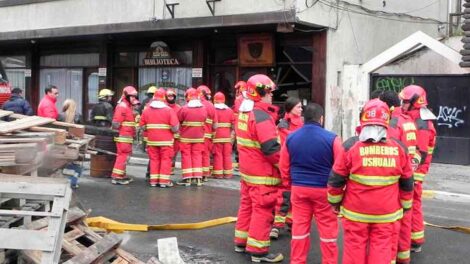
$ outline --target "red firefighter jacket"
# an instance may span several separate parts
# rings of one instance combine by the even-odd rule
[[[178,113],[181,108],[182,107],[178,104],[174,103],[175,104],[168,104],[169,107],[174,111],[177,116],[178,114]],[[179,132],[175,133],[174,134],[174,138],[177,139],[180,137]]]
[[[328,181],[328,200],[333,206],[341,205],[341,214],[346,218],[352,221],[368,223],[387,223],[399,220],[403,215],[403,208],[409,209],[412,204],[413,181],[411,165],[408,159],[406,148],[401,142],[395,139],[389,139],[385,142],[373,143],[359,141],[358,137],[352,137],[343,144],[343,153],[335,161],[332,173]]]
[[[414,120],[410,116],[403,114],[400,108],[396,108],[392,113],[392,118],[391,118],[387,132],[388,137],[394,138],[404,143],[407,148],[410,162],[414,171],[420,162],[421,158],[421,154],[417,152],[417,147],[418,143],[417,138],[417,129]]]
[[[174,138],[172,128],[178,128],[179,122],[175,112],[171,108],[167,106],[162,108],[158,108],[152,107],[152,104],[149,104],[149,106],[143,110],[143,111],[139,125],[145,128],[147,137],[148,137],[147,144],[149,146],[173,146]]]
[[[213,141],[213,143],[230,143],[231,141],[231,131],[233,127],[234,121],[235,120],[233,111],[230,108],[226,107],[228,108],[220,109],[217,108],[215,109],[218,122]]]
[[[211,139],[213,136],[213,128],[215,128],[217,123],[218,122],[214,105],[210,102],[202,98],[201,102],[204,106],[206,108],[207,114],[207,118],[205,122],[205,133],[204,137],[207,138]]]
[[[188,105],[184,105],[179,111],[177,115],[180,122],[180,142],[187,143],[204,143],[205,126],[208,116],[206,108],[204,106],[196,107],[189,107]]]
[[[117,142],[128,143],[132,143],[133,139],[132,139],[135,135],[135,127],[136,125],[135,120],[135,116],[131,104],[127,100],[123,99],[121,101],[115,108],[114,114],[112,122],[113,122],[113,127],[118,127],[119,133],[119,137],[114,139]]]
[[[237,142],[239,154],[240,174],[243,181],[250,185],[278,185],[282,182],[277,168],[280,154],[280,145],[277,139],[278,137],[276,126],[270,114],[268,108],[272,105],[261,102],[255,102],[254,109],[249,112],[239,112],[236,128]]]
[[[281,145],[283,145],[287,137],[290,133],[295,131],[303,126],[303,121],[301,117],[302,116],[291,115],[293,114],[286,113],[284,117],[280,121],[278,125],[280,140]]]
[[[418,142],[417,147],[417,151],[421,157],[421,161],[418,167],[414,173],[414,177],[415,181],[424,181],[424,176],[428,173],[431,162],[434,149],[436,141],[436,131],[433,124],[431,120],[424,120],[420,118],[420,109],[414,109],[406,112],[415,122],[417,130],[417,140]]]

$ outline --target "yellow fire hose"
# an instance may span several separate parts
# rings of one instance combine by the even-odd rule
[[[105,229],[113,232],[120,233],[124,231],[140,231],[145,232],[151,230],[194,230],[217,226],[220,225],[236,222],[237,218],[235,217],[226,217],[200,222],[193,223],[171,224],[154,225],[132,224],[119,222],[105,217],[100,216],[98,217],[92,217],[86,219],[86,223],[91,227],[95,227]]]

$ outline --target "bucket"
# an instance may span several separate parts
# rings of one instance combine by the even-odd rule
[[[112,155],[98,155],[93,154],[91,155],[90,170],[90,176],[93,177],[104,178],[111,177],[111,175],[113,168],[115,162],[116,156]]]

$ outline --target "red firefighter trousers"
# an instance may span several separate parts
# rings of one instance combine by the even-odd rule
[[[128,157],[132,154],[132,144],[130,143],[116,142],[117,151],[117,155],[114,166],[112,172],[112,178],[119,179],[126,178],[126,169],[127,161]]]
[[[289,225],[292,225],[292,209],[289,205],[289,208],[287,212],[281,211],[281,208],[284,202],[283,192],[290,191],[290,188],[280,188],[278,192],[278,195],[275,208],[275,215],[273,227],[276,228],[280,229],[284,228],[286,223]]]
[[[273,218],[273,214],[272,214],[276,201],[278,188],[274,186],[256,185],[249,185],[242,181],[241,180],[240,199],[240,203],[237,222],[235,228],[235,237],[234,241],[237,246],[246,246],[246,251],[252,254],[257,255],[265,254],[269,252],[270,240],[269,235]]]
[[[302,264],[307,263],[307,258],[310,247],[310,234],[312,217],[315,217],[320,239],[320,247],[322,255],[322,264],[336,264],[338,257],[337,237],[338,235],[338,221],[337,216],[333,211],[327,199],[327,188],[321,188],[292,186],[291,198],[292,206],[293,224],[292,229],[291,252],[291,264]]]
[[[205,139],[204,146],[205,146],[202,153],[202,164],[203,176],[206,177],[210,177],[210,156],[212,149],[212,139],[206,138]]]
[[[345,218],[342,221],[344,232],[344,241],[343,264],[391,264],[391,246],[393,238],[392,238],[395,222],[387,223],[364,223],[351,221]]]
[[[170,178],[172,167],[173,147],[171,146],[148,146],[147,149],[150,161],[150,184],[170,184]]]
[[[404,212],[403,218],[397,222],[399,223],[396,230],[397,236],[397,249],[393,251],[392,260],[395,260],[400,263],[409,263],[410,261],[411,234],[412,216],[412,210],[407,210],[409,211]]]
[[[411,242],[414,244],[421,245],[425,243],[424,234],[424,221],[422,207],[422,182],[418,181],[415,181],[414,190],[412,210],[412,225]]]
[[[212,173],[214,177],[219,178],[231,178],[233,174],[232,167],[232,143],[213,143],[213,169]]]
[[[202,178],[202,154],[205,147],[204,143],[186,143],[180,142],[179,145],[181,153],[182,161],[182,178],[185,179],[198,178]]]

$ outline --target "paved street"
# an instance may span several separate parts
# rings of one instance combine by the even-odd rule
[[[238,176],[231,180],[213,180],[201,188],[193,187],[189,188],[177,187],[169,189],[151,188],[147,187],[144,177],[145,166],[129,166],[130,176],[135,177],[135,181],[129,186],[114,186],[106,179],[91,178],[86,175],[80,179],[80,187],[76,192],[83,205],[92,209],[92,216],[104,216],[121,222],[151,224],[196,222],[227,216],[236,216],[238,205]],[[232,243],[234,224],[229,224],[201,230],[134,232],[123,233],[123,247],[146,261],[151,257],[157,255],[157,238],[177,236],[182,257],[189,263],[248,263],[249,258],[242,254],[234,253]],[[426,234],[427,242],[421,254],[413,255],[413,263],[431,264],[444,263],[468,263],[468,245],[470,245],[470,235],[452,231],[429,227]],[[467,199],[459,203],[458,196],[449,199],[439,198],[424,200],[426,221],[440,225],[457,225],[470,226],[470,203]],[[468,167],[461,166],[434,164],[425,189],[442,190],[449,192],[469,193],[470,172]],[[287,264],[290,250],[288,234],[284,233],[280,240],[272,242],[272,251],[281,251],[287,259],[283,262]],[[312,245],[308,263],[320,263],[319,243],[315,232],[312,238]],[[340,246],[342,241],[340,236]]]

